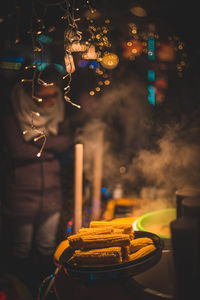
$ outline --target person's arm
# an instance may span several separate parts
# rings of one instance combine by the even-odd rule
[[[15,118],[12,114],[8,114],[4,119],[3,121],[3,125],[4,139],[8,150],[10,155],[13,159],[26,161],[27,160],[41,160],[52,159],[54,156],[52,152],[47,151],[47,149],[44,149],[42,155],[38,159],[37,155],[38,151],[39,153],[38,146],[33,143],[25,141],[23,135],[22,131],[20,129],[16,119]]]
[[[48,136],[46,141],[45,148],[46,149],[51,152],[56,153],[62,153],[68,150],[73,144],[73,138],[71,133],[70,132],[69,128],[69,124],[68,120],[64,120],[66,121],[62,124],[61,123],[62,128],[59,132],[57,136],[50,135]],[[42,141],[43,142],[41,139],[36,142],[34,142],[39,149],[42,145]]]

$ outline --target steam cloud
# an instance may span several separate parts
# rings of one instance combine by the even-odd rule
[[[116,182],[121,182],[125,188],[125,193],[130,194],[137,194],[142,198],[147,198],[156,199],[165,198],[174,199],[176,190],[188,185],[198,185],[200,177],[200,147],[195,140],[190,138],[196,135],[197,127],[193,127],[184,128],[184,121],[177,125],[167,125],[161,136],[157,140],[151,139],[155,129],[155,124],[152,123],[152,105],[147,102],[147,91],[146,84],[137,78],[132,76],[130,80],[116,84],[106,92],[104,92],[95,107],[96,114],[82,129],[81,134],[76,137],[84,143],[84,160],[85,174],[88,180],[92,181],[92,161],[95,150],[98,145],[97,135],[98,130],[104,130],[104,141],[103,145],[104,149],[103,162],[103,181],[109,186],[113,187]],[[120,172],[122,166],[124,171]]]

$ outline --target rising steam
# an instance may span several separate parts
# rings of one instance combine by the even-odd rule
[[[200,180],[200,147],[195,141],[190,139],[193,133],[195,137],[197,128],[184,128],[184,124],[168,125],[163,128],[161,137],[154,139],[152,137],[156,130],[155,125],[152,121],[153,106],[147,102],[147,93],[146,84],[134,76],[128,81],[115,85],[102,95],[95,107],[93,116],[85,125],[82,129],[81,133],[77,138],[83,142],[85,146],[85,170],[86,176],[91,182],[92,176],[92,160],[98,141],[96,138],[98,130],[103,130],[104,134],[103,153],[103,182],[113,187],[115,183],[120,181],[124,186],[124,191],[126,195],[136,194],[142,198],[150,198],[154,199],[163,198],[169,198],[173,201],[176,190],[185,186],[198,184]],[[123,174],[120,170],[123,165]],[[162,126],[162,124],[156,124],[156,126]]]

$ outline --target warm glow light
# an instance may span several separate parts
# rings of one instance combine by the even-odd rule
[[[103,73],[103,71],[97,68],[96,71],[97,74],[102,75]]]
[[[171,62],[175,60],[175,49],[173,44],[167,44],[161,43],[161,44],[158,51],[157,52],[157,56],[160,61],[164,61]]]
[[[105,80],[104,83],[105,85],[109,85],[110,83],[110,81],[109,80]]]
[[[95,51],[95,46],[93,45],[91,45],[88,50],[87,52],[82,54],[82,58],[86,60],[95,59],[93,60],[97,59],[97,53]]]
[[[178,47],[179,50],[183,50],[183,44],[179,44]]]
[[[132,39],[134,40],[132,40],[128,42],[123,43],[123,49],[124,49],[123,53],[123,57],[129,59],[134,58],[132,57],[137,56],[141,54],[144,46],[142,42],[138,40]]]
[[[68,46],[69,50],[72,52],[82,52],[86,51],[87,47],[86,44],[81,43],[78,41],[73,43],[69,45]]]
[[[147,16],[147,13],[145,9],[139,6],[135,6],[131,8],[130,11],[133,15],[140,17],[144,17]]]
[[[41,115],[39,114],[41,113],[37,112],[32,111],[32,115],[33,113],[34,115],[39,117]]]
[[[137,52],[137,49],[135,48],[133,48],[131,52],[134,54],[138,53]]]
[[[102,61],[100,62],[103,67],[107,69],[113,69],[118,65],[119,61],[119,59],[117,55],[113,53],[107,53],[102,57]]]
[[[95,93],[94,91],[90,91],[89,93],[92,97]]]
[[[100,16],[99,10],[98,12],[96,9],[91,9],[93,10],[87,10],[84,15],[85,15],[86,18],[90,19],[90,18],[94,19],[98,19]]]
[[[39,98],[35,96],[33,96],[31,97],[39,102],[42,102],[43,101],[42,98]]]

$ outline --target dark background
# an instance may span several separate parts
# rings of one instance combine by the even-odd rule
[[[95,1],[91,0],[89,4],[100,12],[100,18],[96,21],[101,25],[106,18],[111,19],[109,37],[112,44],[112,50],[118,54],[120,59],[122,43],[129,38],[128,27],[128,23],[133,22],[140,26],[151,23],[155,24],[156,30],[159,34],[161,41],[165,41],[168,35],[177,35],[184,43],[185,49],[187,53],[187,70],[185,77],[182,81],[187,80],[188,87],[193,85],[192,92],[196,86],[196,81],[200,74],[199,70],[200,64],[200,43],[198,33],[198,5],[196,1],[178,1],[140,0],[142,1],[126,0],[120,1],[112,0],[108,1],[104,0]],[[53,63],[63,64],[63,33],[66,26],[66,22],[60,19],[64,12],[63,8],[66,1],[41,0],[27,1],[23,0],[9,1],[1,1],[0,8],[0,16],[2,19],[0,26],[1,51],[0,53],[1,57],[9,55],[20,55],[24,57],[24,64],[30,62],[32,54],[31,51],[31,38],[29,32],[32,12],[32,2],[37,10],[37,15],[42,18],[44,15],[44,22],[46,27],[55,26],[56,30],[51,34],[53,41],[48,47],[48,54]],[[135,63],[129,64],[129,68],[137,72],[145,78],[146,64],[142,58],[138,58]],[[2,78],[1,83],[5,79],[7,85],[20,75],[20,71],[9,71],[1,68],[0,73]],[[134,16],[129,10],[133,5],[138,3],[144,7],[148,15],[142,18]],[[86,1],[75,0],[75,7],[79,7],[80,17],[85,7]],[[119,77],[121,75],[120,71],[123,67],[123,59],[117,69],[113,71],[113,76]],[[80,30],[84,31],[84,25],[81,20],[79,24]],[[16,34],[19,34],[19,42],[15,44]],[[6,89],[4,93],[8,93],[6,87],[2,83],[2,87]],[[174,79],[171,73],[172,82],[176,80],[176,75]],[[175,67],[174,74],[176,73]]]
[[[140,27],[144,27],[148,24],[154,24],[159,35],[159,40],[165,42],[167,39],[168,35],[177,36],[183,41],[185,50],[187,54],[187,65],[181,78],[177,76],[176,61],[172,63],[166,72],[168,86],[165,92],[165,99],[160,105],[152,106],[152,119],[154,123],[153,134],[151,138],[151,142],[157,139],[160,133],[156,131],[157,125],[163,125],[173,123],[179,123],[184,118],[183,132],[185,129],[185,137],[189,127],[195,127],[195,132],[192,138],[192,142],[199,143],[199,130],[200,111],[199,107],[200,65],[199,13],[197,1],[179,1],[171,0],[167,1],[157,0],[139,0],[141,1],[127,0],[118,1],[114,0],[100,0],[96,1],[90,0],[90,5],[98,10],[101,18],[97,19],[97,23],[103,24],[106,19],[110,19],[109,32],[109,38],[112,45],[111,50],[118,55],[120,60],[118,67],[110,72],[111,79],[111,86],[118,82],[122,82],[134,74],[142,81],[147,83],[147,73],[148,63],[142,54],[131,62],[122,58],[122,43],[130,38],[128,24],[135,23]],[[28,32],[30,28],[30,23],[32,12],[32,2],[37,10],[38,16],[43,18],[46,27],[55,26],[55,31],[50,34],[53,38],[53,42],[47,46],[46,54],[52,63],[64,65],[64,51],[63,34],[67,24],[61,18],[65,12],[63,8],[65,1],[54,0],[38,0],[30,1],[22,0],[14,1],[9,0],[0,2],[0,16],[3,20],[0,24],[1,58],[8,56],[23,56],[24,60],[24,64],[31,62],[32,58],[31,38]],[[95,76],[92,72],[85,69],[80,69],[72,74],[71,94],[73,98],[79,101],[80,95],[84,92],[88,92],[95,87],[96,81]],[[1,113],[3,113],[5,104],[7,103],[13,83],[21,76],[23,67],[19,70],[0,69],[1,81]],[[147,16],[142,18],[135,16],[130,12],[130,8],[137,3],[145,8]],[[84,10],[86,1],[74,1],[75,7],[79,7],[80,18]],[[70,106],[69,108],[72,113],[72,120],[74,112],[78,121],[78,114],[77,110]],[[78,25],[80,30],[84,31],[85,25],[82,19]],[[19,34],[19,42],[15,44],[16,34]],[[78,126],[82,125],[77,121]],[[120,149],[123,151],[123,144]],[[109,118],[109,111],[107,114]]]

